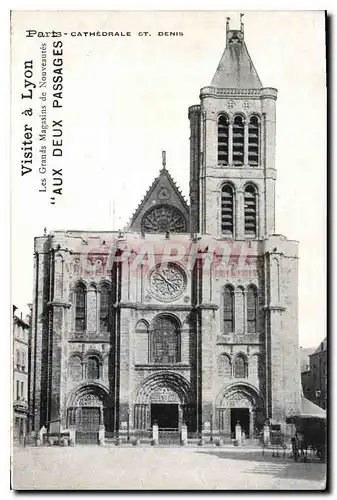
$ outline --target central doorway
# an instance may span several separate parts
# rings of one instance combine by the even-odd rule
[[[159,429],[179,429],[179,411],[178,404],[151,404],[151,428],[155,422],[158,424]]]
[[[250,420],[250,416],[249,409],[247,408],[231,408],[231,430],[232,436],[234,435],[235,437],[235,427],[237,423],[238,422],[239,422],[242,430],[245,434],[246,438],[249,438]]]
[[[76,442],[79,444],[98,444],[99,429],[100,419],[100,407],[83,407],[79,409],[78,422],[76,432]]]

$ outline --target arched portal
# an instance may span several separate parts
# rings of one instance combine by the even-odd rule
[[[81,385],[77,390],[71,393],[68,399],[67,412],[67,427],[76,427],[76,442],[82,444],[98,444],[98,435],[100,426],[107,426],[110,415],[111,407],[109,395],[105,387],[100,384]]]
[[[263,425],[265,418],[265,410],[264,399],[259,390],[250,384],[246,383],[240,383],[231,385],[221,390],[216,399],[216,413],[217,425],[220,431],[233,436],[235,431],[235,425],[239,422],[242,428],[245,433],[246,437],[253,437],[260,429]]]
[[[185,378],[178,374],[166,371],[153,374],[146,378],[137,389],[134,400],[134,429],[145,430],[150,429],[153,424],[157,423],[160,429],[179,429],[183,421],[191,430],[194,426],[195,416],[195,409],[192,402],[189,383]]]

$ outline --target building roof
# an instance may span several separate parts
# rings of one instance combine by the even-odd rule
[[[227,33],[227,40],[225,50],[221,58],[216,71],[211,82],[211,86],[222,88],[259,88],[263,87],[262,83],[252,61],[245,43],[244,38],[243,31],[239,30],[229,30]]]
[[[313,354],[316,354],[327,350],[327,338],[325,338],[319,345],[316,349]]]
[[[129,231],[136,231],[140,230],[140,220],[146,211],[153,205],[163,203],[174,206],[182,211],[186,219],[188,219],[189,211],[188,204],[181,191],[165,166],[160,171],[158,176],[154,180],[132,216],[127,229]]]

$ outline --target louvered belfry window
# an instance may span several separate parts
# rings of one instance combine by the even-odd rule
[[[218,164],[223,165],[228,165],[229,143],[228,144],[229,134],[229,123],[228,118],[224,115],[220,115],[218,122]]]
[[[251,286],[250,286],[247,291],[246,299],[247,301],[247,327],[248,333],[256,333],[257,331],[257,295],[255,287]]]
[[[221,194],[221,229],[222,233],[227,235],[232,236],[234,231],[234,198],[233,189],[228,183],[222,187]]]
[[[233,164],[236,166],[242,166],[244,162],[244,122],[242,116],[235,116],[233,124]]]
[[[255,187],[249,184],[245,189],[244,196],[244,223],[245,235],[256,237],[257,221],[257,195]]]
[[[259,126],[259,119],[255,116],[251,116],[248,127],[248,161],[249,165],[256,166],[259,164],[260,133]]]
[[[107,285],[103,285],[101,289],[100,296],[100,331],[103,332],[108,332],[109,330],[109,289]]]
[[[84,286],[80,284],[76,287],[75,294],[75,330],[78,332],[83,332],[85,329],[85,293]]]
[[[224,289],[223,301],[224,307],[223,315],[224,319],[224,334],[232,333],[234,329],[234,294],[233,290],[230,286],[226,286]]]

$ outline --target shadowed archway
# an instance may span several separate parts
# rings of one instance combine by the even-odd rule
[[[216,424],[219,430],[227,434],[232,434],[236,423],[239,421],[247,437],[253,437],[258,431],[263,424],[265,417],[265,406],[264,399],[260,391],[252,385],[244,382],[235,383],[221,389],[216,398]]]
[[[153,374],[149,376],[139,385],[135,391],[134,397],[133,420],[135,428],[145,430],[150,428],[153,423],[155,414],[159,426],[165,426],[174,428],[179,427],[184,421],[188,427],[192,427],[194,418],[193,411],[194,405],[191,397],[190,384],[185,378],[175,372],[161,371]]]
[[[83,384],[72,392],[68,397],[67,412],[67,428],[72,427],[76,429],[76,442],[84,444],[97,443],[99,428],[104,425],[107,427],[107,422],[109,418],[109,412],[111,409],[111,399],[107,390],[104,386],[98,383],[93,383],[89,384]]]

